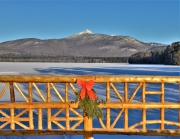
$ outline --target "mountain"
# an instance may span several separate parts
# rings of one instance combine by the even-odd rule
[[[75,34],[66,38],[58,39],[54,39],[42,40],[34,38],[31,38],[21,39],[0,43],[0,54],[12,53],[16,54],[29,53],[33,54],[50,55],[71,56],[79,56],[100,57],[128,57],[135,53],[140,52],[148,51],[149,50],[157,47],[162,47],[162,45],[160,46],[158,44],[150,45],[148,43],[142,42],[131,37],[127,36],[114,36],[103,34],[93,34],[90,30],[86,30]],[[163,47],[165,46],[164,44]]]
[[[147,44],[152,47],[151,48],[147,50],[150,51],[158,50],[167,49],[165,48],[169,45],[159,43],[152,42],[148,43]]]
[[[153,42],[149,42],[151,43],[147,43],[148,45],[153,46],[166,46],[166,44],[157,43]]]

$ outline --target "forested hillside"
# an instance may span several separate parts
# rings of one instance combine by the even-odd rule
[[[157,64],[174,65],[180,65],[180,42],[174,42],[165,49],[163,50],[157,50],[145,52],[139,52],[130,56],[128,62],[131,64]]]
[[[128,57],[82,57],[69,56],[51,55],[37,55],[29,53],[13,54],[15,53],[10,53],[6,54],[1,54],[0,57],[0,62],[55,62],[76,63],[127,63],[128,61]]]

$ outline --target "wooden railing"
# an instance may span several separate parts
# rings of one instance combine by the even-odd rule
[[[176,136],[180,136],[180,101],[179,94],[180,90],[179,86],[180,82],[180,77],[176,76],[160,76],[162,77],[154,76],[41,76],[37,75],[29,76],[22,75],[24,76],[0,76],[0,135],[32,135],[71,134],[83,134],[85,139],[86,138],[90,139],[94,134],[116,134],[139,135],[155,135]],[[75,83],[77,79],[81,79],[85,81],[93,80],[95,84],[94,88],[99,98],[103,99],[106,103],[100,105],[104,114],[104,119],[89,119],[78,107],[78,103],[74,102],[76,94],[80,87]]]

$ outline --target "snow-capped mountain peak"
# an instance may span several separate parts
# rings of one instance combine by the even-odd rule
[[[93,34],[92,31],[91,31],[88,29],[87,29],[83,31],[75,34],[72,36],[71,37],[82,35],[87,34]]]
[[[77,35],[88,34],[94,34],[88,29],[85,30],[81,32],[77,33]]]

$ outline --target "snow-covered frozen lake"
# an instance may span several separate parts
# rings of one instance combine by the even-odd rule
[[[8,63],[4,62],[6,63],[0,63],[0,75],[32,75],[36,74],[41,75],[53,74],[70,75],[74,74],[75,75],[145,75],[170,76],[180,76],[180,66],[176,66],[154,65],[134,65],[115,63],[62,63],[12,63]],[[116,139],[122,138],[131,139],[137,138],[138,139],[180,139],[180,137],[167,137],[161,136],[157,137],[151,136],[136,136],[116,135],[94,135],[94,139],[107,139],[111,138]],[[33,137],[27,136],[29,137],[23,136],[22,137],[14,136],[0,137],[0,139],[42,139],[40,138],[49,139],[47,138],[56,139],[81,139],[84,137],[81,135],[61,135],[57,136],[39,136]],[[173,90],[173,94],[177,95],[177,91]]]
[[[66,75],[70,74],[81,75],[128,75],[156,75],[169,76],[167,75],[174,76],[180,76],[180,66],[175,66],[155,65],[135,65],[116,63],[65,63],[11,63],[6,62],[4,63],[0,62],[0,75],[16,75],[21,74],[19,75],[26,74],[42,74],[40,75],[47,74],[61,74]]]

